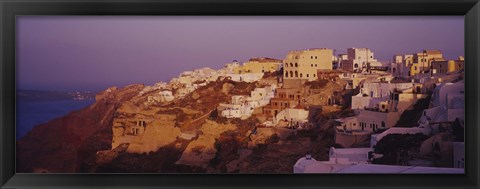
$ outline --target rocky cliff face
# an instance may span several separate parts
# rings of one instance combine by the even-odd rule
[[[296,160],[309,152],[317,159],[325,159],[329,146],[333,145],[333,126],[297,133],[287,129],[257,128],[259,121],[256,116],[245,120],[220,118],[214,111],[220,103],[229,102],[232,95],[249,95],[253,89],[272,83],[277,84],[274,75],[254,83],[234,82],[227,79],[219,79],[197,89],[183,98],[164,103],[150,104],[146,103],[149,96],[158,91],[142,92],[146,87],[142,85],[130,85],[123,88],[112,87],[96,95],[96,103],[91,106],[38,126],[17,142],[17,172],[49,172],[62,173],[85,172],[120,172],[202,173],[289,173]],[[319,123],[329,119],[319,114]]]
[[[155,172],[168,170],[183,171],[190,171],[201,170],[201,166],[192,168],[187,165],[173,165],[178,161],[192,139],[188,140],[182,139],[182,136],[187,138],[192,135],[197,135],[200,128],[204,125],[212,110],[216,109],[219,103],[228,102],[232,94],[249,94],[259,83],[238,83],[227,80],[219,80],[199,89],[182,99],[165,104],[149,105],[144,104],[149,94],[140,94],[145,87],[141,85],[130,85],[123,88],[112,87],[96,95],[94,104],[84,109],[73,112],[36,127],[24,137],[17,141],[17,162],[18,172],[51,172],[60,173],[83,172],[109,172],[113,171],[128,172],[144,172],[136,169],[140,165],[135,158],[145,159],[146,163],[157,163],[158,167],[150,167],[150,172]],[[208,146],[213,148],[213,143],[216,136],[210,136],[208,132],[203,137],[213,137]],[[232,125],[229,129],[236,129]],[[197,139],[201,136],[196,136],[193,140]],[[150,156],[157,157],[153,160]]]
[[[112,134],[111,127],[115,112],[120,107],[122,103],[134,97],[143,87],[143,85],[130,85],[121,89],[113,88],[109,88],[96,96],[96,103],[84,109],[72,112],[66,115],[36,127],[24,137],[17,141],[17,172],[88,172],[95,159],[96,152],[102,150],[111,149]]]

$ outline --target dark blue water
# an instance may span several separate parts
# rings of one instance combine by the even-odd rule
[[[87,99],[85,100],[73,100],[51,101],[23,101],[21,100],[17,101],[16,113],[16,138],[18,139],[23,136],[27,134],[32,128],[40,124],[45,123],[55,118],[57,118],[67,114],[72,111],[81,109],[90,105],[96,101],[93,99]]]

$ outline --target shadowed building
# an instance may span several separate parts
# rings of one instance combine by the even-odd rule
[[[425,51],[413,54],[413,62],[410,66],[410,76],[416,75],[422,73],[426,73],[430,72],[431,66],[433,61],[444,61],[443,56],[443,55],[440,50],[423,50]]]

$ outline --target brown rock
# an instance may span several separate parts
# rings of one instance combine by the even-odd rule
[[[55,173],[86,172],[90,172],[89,165],[93,164],[95,160],[96,152],[103,150],[110,150],[111,146],[112,134],[111,128],[114,115],[121,102],[126,100],[138,94],[141,85],[131,85],[122,89],[112,88],[102,92],[96,97],[97,101],[92,105],[81,110],[75,111],[61,117],[35,127],[28,134],[17,141],[17,172],[26,173],[36,170],[42,170]]]

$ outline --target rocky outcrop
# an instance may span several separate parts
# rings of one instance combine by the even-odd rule
[[[180,133],[180,129],[174,126],[175,121],[174,119],[168,118],[163,119],[159,118],[154,120],[149,125],[145,127],[145,133],[140,137],[135,138],[129,142],[130,146],[128,147],[127,152],[134,153],[153,152],[158,150],[159,148],[176,141],[176,140]],[[157,117],[162,117],[161,115]]]
[[[210,160],[214,158],[217,151],[214,146],[215,142],[220,136],[220,134],[226,131],[232,131],[236,129],[236,126],[232,124],[219,124],[215,122],[207,120],[205,124],[203,124],[200,130],[203,134],[199,136],[197,140],[192,141],[187,147],[183,153],[181,157],[176,163],[177,164],[191,165],[203,167],[207,167]]]
[[[96,102],[92,105],[81,110],[75,111],[46,123],[37,126],[25,136],[17,141],[17,172],[31,172],[34,170],[43,170],[47,172],[67,173],[72,172],[87,172],[91,171],[90,167],[95,161],[96,152],[110,149],[112,137],[111,127],[115,112],[122,102],[128,100],[137,94],[144,85],[130,85],[121,89],[115,88],[110,88],[100,93],[96,97]]]

